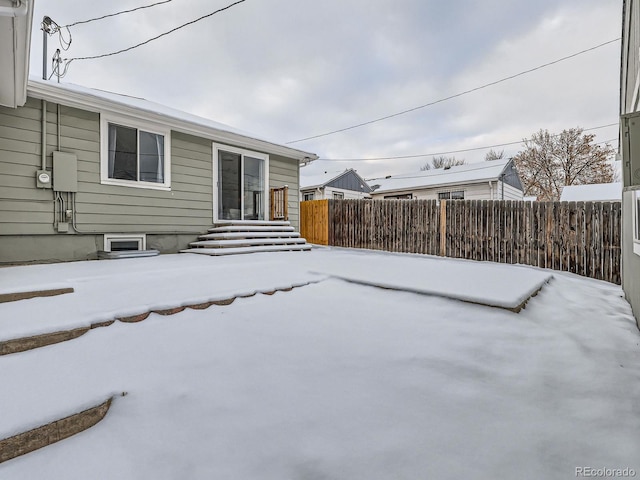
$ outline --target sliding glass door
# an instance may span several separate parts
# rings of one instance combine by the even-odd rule
[[[231,147],[221,146],[214,146],[214,150],[217,154],[217,220],[265,220],[268,156]]]

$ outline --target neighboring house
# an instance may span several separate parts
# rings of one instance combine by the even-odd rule
[[[371,180],[369,183],[373,189],[372,195],[373,199],[421,199],[452,200],[456,199],[475,200],[523,200],[523,188],[519,176],[511,159],[498,160],[455,166],[445,169],[433,169],[410,174],[389,176],[382,179]]]
[[[607,183],[605,184],[594,184],[578,185],[564,186],[562,192],[560,201],[584,201],[615,202],[621,202],[622,198],[622,183]]]
[[[301,201],[328,199],[352,199],[371,198],[371,189],[365,180],[353,169],[348,169],[338,174],[332,173],[327,173],[311,176],[307,176],[301,175],[300,182],[300,197]]]
[[[0,0],[0,79],[0,176],[0,263],[96,259],[100,250],[156,249],[162,252],[175,252],[185,248],[217,221],[265,221],[270,217],[270,189],[278,189],[284,210],[285,200],[281,192],[287,192],[288,217],[295,228],[299,222],[299,167],[317,158],[314,154],[278,144],[215,122],[141,99],[70,85],[27,79],[28,51],[33,2],[18,1],[18,7],[5,7],[5,0]]]
[[[623,188],[622,197],[622,284],[627,299],[630,303],[640,327],[640,104],[640,35],[640,0],[623,0],[621,70],[620,74],[621,82],[620,94],[621,136],[620,148],[622,157]]]

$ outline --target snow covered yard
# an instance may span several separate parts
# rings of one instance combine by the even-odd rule
[[[532,268],[344,250],[320,250],[305,254],[267,254],[219,259],[172,255],[163,258],[0,269],[0,288],[10,289],[9,272],[23,286],[52,283],[74,286],[77,293],[0,305],[0,330],[5,338],[93,321],[68,311],[71,304],[85,316],[98,316],[104,307],[97,288],[109,294],[109,314],[152,307],[190,296],[193,300],[311,283],[291,291],[237,299],[232,305],[163,316],[153,314],[143,322],[93,330],[76,340],[0,358],[0,438],[69,414],[121,391],[104,420],[81,434],[0,465],[1,479],[170,479],[251,478],[270,479],[575,478],[576,467],[640,469],[640,335],[619,286],[558,273],[520,313],[434,296],[439,293],[472,302],[484,297],[507,306],[546,282],[550,273]],[[169,277],[172,288],[150,289]],[[374,283],[399,290],[380,289],[360,283]],[[433,295],[397,291],[404,288]]]

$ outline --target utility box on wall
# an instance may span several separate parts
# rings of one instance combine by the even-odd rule
[[[73,154],[55,151],[53,153],[53,190],[60,192],[77,192],[77,156]]]
[[[621,116],[621,128],[622,156],[623,184],[625,187],[632,186],[640,186],[640,112],[634,113]]]

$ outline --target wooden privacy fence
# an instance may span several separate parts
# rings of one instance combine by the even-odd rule
[[[617,202],[543,202],[468,200],[444,201],[424,200],[324,200],[301,203],[301,233],[309,242],[335,246],[374,249],[396,252],[419,253],[492,262],[523,264],[571,272],[581,275],[620,284],[621,203]]]
[[[306,201],[300,203],[300,230],[301,236],[311,243],[322,245],[328,245],[329,236],[328,238],[329,226],[328,221],[329,217],[328,200],[318,200],[314,201]]]

